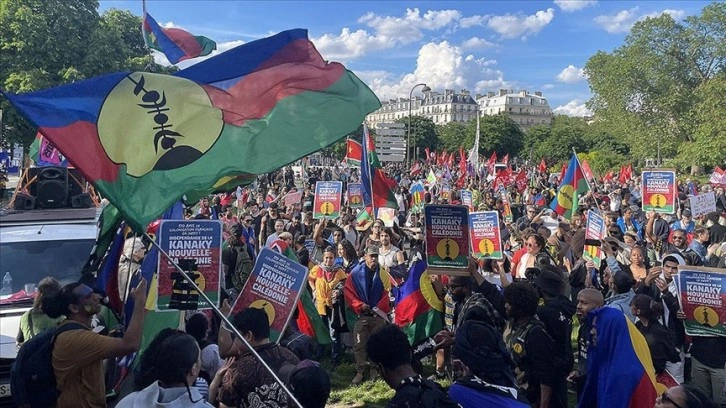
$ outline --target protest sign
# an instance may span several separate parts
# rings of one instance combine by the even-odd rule
[[[448,201],[451,199],[451,189],[450,185],[446,184],[444,184],[441,189],[440,195],[441,193],[441,198]]]
[[[676,176],[674,170],[644,170],[642,173],[642,210],[645,212],[650,211],[654,211],[658,213],[671,214],[675,213],[676,193]]]
[[[397,210],[393,208],[385,207],[381,207],[377,209],[377,218],[384,222],[384,226],[389,228],[393,227],[397,214]]]
[[[352,208],[364,208],[363,193],[363,187],[361,183],[349,183],[347,186],[347,196],[348,206]]]
[[[726,306],[726,293],[724,289],[726,282],[726,270],[714,268],[710,268],[686,266],[678,266],[678,273],[675,277],[677,284],[681,309],[686,317],[684,323],[686,334],[692,336],[721,336],[726,337]]]
[[[465,206],[443,205],[425,205],[424,210],[424,218],[427,260],[430,268],[466,268],[468,264],[469,248],[469,231],[468,210]]]
[[[162,220],[158,232],[159,245],[169,256],[171,260],[160,256],[158,263],[158,292],[156,310],[190,310],[207,309],[212,308],[178,271],[172,261],[181,267],[194,281],[216,306],[219,302],[220,292],[222,229],[222,222],[215,220]]]
[[[411,186],[410,191],[412,199],[411,211],[414,213],[419,213],[423,211],[423,207],[425,203],[425,190],[422,182],[420,181],[415,183]]]
[[[469,214],[469,225],[472,256],[478,259],[502,259],[502,247],[499,220],[499,215],[497,211],[487,211],[485,212],[474,212]]]
[[[604,258],[604,255],[600,245],[588,245],[588,240],[594,240],[601,241],[606,235],[606,228],[604,218],[599,214],[594,211],[590,210],[587,215],[587,220],[585,234],[585,243],[582,258],[586,260],[593,261],[598,268]]]
[[[715,194],[712,190],[711,192],[704,193],[696,196],[689,197],[692,216],[696,217],[707,214],[711,212],[716,212],[716,203]]]
[[[467,190],[462,190],[460,191],[461,201],[462,205],[466,206],[470,212],[474,211],[473,204],[473,195],[471,191]]]
[[[267,315],[270,326],[270,341],[277,341],[282,337],[304,285],[307,280],[308,268],[269,248],[263,248],[260,252],[254,267],[242,291],[232,308],[231,316],[247,308],[256,308],[264,310]]]
[[[300,206],[303,192],[299,191],[297,192],[291,192],[287,194],[284,198],[284,203],[286,207],[291,207],[295,205]]]
[[[337,218],[340,213],[342,193],[342,182],[336,181],[320,181],[316,183],[313,208],[313,218],[318,219],[326,218],[331,219]]]

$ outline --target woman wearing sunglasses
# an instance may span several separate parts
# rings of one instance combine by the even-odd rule
[[[681,386],[672,387],[665,391],[656,399],[654,408],[716,408],[717,405],[698,389],[690,385],[679,385]]]

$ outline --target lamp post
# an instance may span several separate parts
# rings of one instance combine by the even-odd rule
[[[427,92],[431,90],[427,85],[423,83],[419,83],[412,87],[409,97],[409,104],[408,127],[408,133],[406,155],[406,162],[410,164],[412,160],[410,159],[412,158],[409,153],[409,149],[413,148],[413,155],[415,158],[415,134],[414,137],[414,145],[411,145],[411,125],[412,107],[413,103],[412,96],[414,89],[423,85],[422,92]]]

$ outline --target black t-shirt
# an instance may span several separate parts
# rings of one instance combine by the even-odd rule
[[[388,408],[454,408],[459,406],[455,401],[451,400],[444,389],[437,383],[419,376],[415,376],[404,379],[400,385],[396,388],[394,397],[388,402]]]
[[[722,369],[726,364],[726,337],[715,337],[693,336],[690,351],[691,356],[695,358],[701,363],[709,367],[717,369]]]

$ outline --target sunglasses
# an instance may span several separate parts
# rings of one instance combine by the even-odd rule
[[[663,393],[661,396],[661,400],[664,402],[666,402],[671,404],[677,408],[683,408],[682,406],[678,404],[672,399],[668,396],[667,392],[663,392]]]
[[[683,236],[678,235],[677,237],[675,234],[672,238],[675,240],[676,239],[685,239],[685,237]]]

